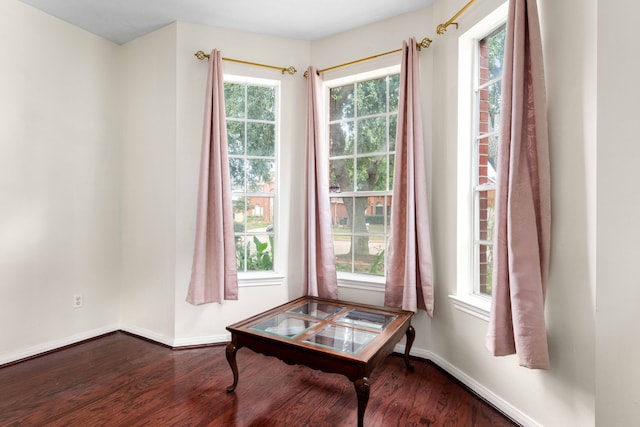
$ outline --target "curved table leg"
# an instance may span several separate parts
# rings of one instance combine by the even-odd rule
[[[405,362],[406,367],[408,371],[413,371],[414,367],[411,363],[409,358],[409,354],[415,338],[415,330],[412,325],[410,325],[406,332],[406,343],[404,356]]]
[[[232,340],[226,347],[226,358],[232,370],[233,374],[233,384],[227,387],[226,391],[229,393],[234,391],[238,383],[238,370],[236,360],[236,355],[238,348]]]
[[[357,380],[354,383],[357,395],[358,408],[357,413],[358,420],[357,423],[358,427],[363,427],[364,414],[368,403],[370,391],[370,384],[368,378],[364,377]]]

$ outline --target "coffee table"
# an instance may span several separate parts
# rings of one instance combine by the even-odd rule
[[[357,422],[359,427],[363,426],[365,411],[368,403],[370,388],[369,377],[374,368],[388,356],[404,335],[407,339],[404,355],[405,365],[409,371],[414,370],[408,356],[415,337],[415,331],[410,322],[414,312],[399,309],[305,296],[279,306],[225,328],[231,332],[231,339],[226,349],[226,356],[233,373],[233,384],[227,388],[227,392],[234,392],[238,383],[238,372],[235,353],[242,347],[270,356],[276,357],[290,365],[297,364],[326,372],[344,375],[354,383],[357,396]]]

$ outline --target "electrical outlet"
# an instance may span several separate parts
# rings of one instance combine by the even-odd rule
[[[80,294],[75,294],[73,298],[73,307],[76,308],[81,308],[83,305],[83,296]]]

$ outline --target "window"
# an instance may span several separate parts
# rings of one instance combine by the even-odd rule
[[[458,116],[458,154],[457,177],[458,181],[457,262],[458,287],[457,294],[452,296],[458,309],[488,320],[492,289],[493,231],[495,220],[495,189],[499,135],[500,111],[507,9],[509,4],[505,3],[469,30],[459,38]]]
[[[475,134],[473,138],[473,172],[472,185],[473,189],[474,241],[473,250],[475,277],[474,294],[490,296],[492,291],[493,227],[495,220],[495,188],[497,165],[497,153],[499,141],[499,128],[502,78],[503,74],[504,47],[506,27],[503,25],[490,34],[479,40],[477,44],[475,61],[476,65],[474,99]]]
[[[399,78],[398,67],[383,70],[375,75],[364,75],[327,83],[329,128],[327,134],[330,140],[330,199],[336,267],[340,278],[350,275],[352,279],[358,274],[385,277],[387,241],[389,234],[394,157],[398,102]]]
[[[274,221],[277,192],[276,174],[277,164],[279,87],[277,82],[253,79],[238,80],[228,76],[225,79],[225,96],[229,154],[234,220],[237,266],[238,272],[274,272],[275,225]]]

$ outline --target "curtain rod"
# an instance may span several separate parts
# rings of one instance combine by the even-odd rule
[[[394,53],[400,52],[403,49],[397,49],[392,51],[386,52],[338,65],[319,70],[317,72],[318,74],[329,71],[363,62]],[[457,29],[459,24],[454,21],[467,10],[476,0],[471,0],[452,17],[446,22],[437,26],[436,32],[440,35],[445,33],[448,26],[455,25]],[[429,48],[432,42],[430,38],[424,37],[421,42],[417,43],[417,49]],[[307,77],[307,73],[305,70],[304,76]]]
[[[457,30],[459,24],[454,21],[467,10],[475,1],[476,0],[471,0],[463,7],[452,17],[446,22],[438,25],[436,30],[437,34],[441,35],[445,33],[448,26],[453,25],[455,25]]]
[[[353,65],[364,62],[384,56],[396,53],[402,51],[402,49],[397,49],[390,51],[386,52],[355,60],[345,63],[333,66],[319,70],[317,70],[317,74],[319,74],[341,68],[348,66]],[[430,38],[424,37],[421,42],[416,43],[417,49],[429,48],[432,41]],[[306,70],[303,77],[307,77],[307,72]]]
[[[291,75],[295,74],[297,71],[295,67],[291,66],[286,68],[258,63],[241,60],[223,57],[222,60],[226,61],[266,68],[278,70],[282,72],[282,74],[287,73]],[[194,54],[198,60],[202,60],[207,59],[211,56],[201,50]]]

